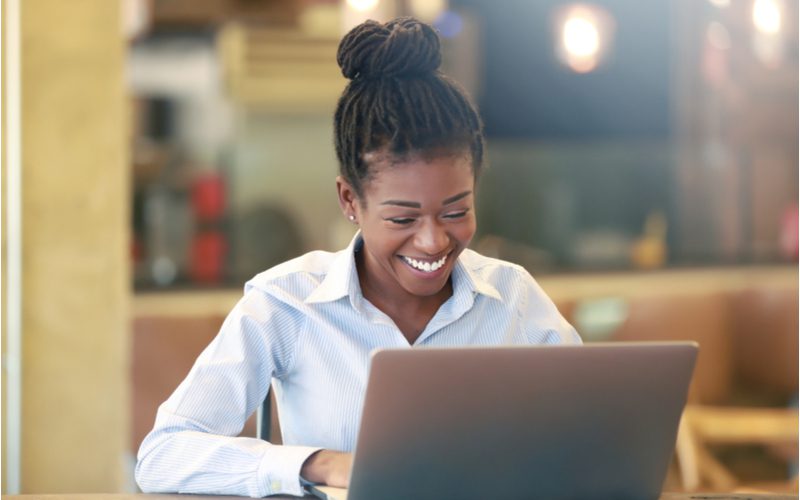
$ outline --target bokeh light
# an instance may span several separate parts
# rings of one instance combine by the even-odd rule
[[[464,25],[464,20],[458,13],[450,10],[447,10],[440,15],[434,22],[434,26],[439,32],[441,36],[447,39],[454,38],[462,32]]]
[[[603,59],[609,47],[613,32],[613,18],[603,9],[597,6],[585,4],[574,4],[558,11],[554,20],[554,26],[557,36],[556,53],[560,60],[575,72],[584,73],[594,70]]]
[[[731,38],[729,32],[725,26],[718,22],[714,21],[709,24],[707,28],[706,35],[710,44],[715,48],[719,50],[727,50],[731,48]]]
[[[379,0],[347,0],[347,5],[353,9],[360,12],[365,12],[373,10],[378,6]]]
[[[753,6],[752,17],[755,27],[761,32],[767,34],[776,34],[780,31],[781,23],[781,10],[777,0],[755,0]]]
[[[596,26],[592,20],[579,17],[574,17],[567,20],[563,29],[563,42],[566,49],[572,56],[583,58],[595,57],[599,49],[599,34]]]
[[[409,0],[409,6],[412,14],[419,19],[428,22],[433,22],[439,18],[447,9],[448,4],[447,0]]]

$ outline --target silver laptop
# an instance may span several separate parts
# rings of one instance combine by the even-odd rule
[[[677,430],[696,359],[697,344],[687,342],[666,343],[618,343],[559,346],[428,348],[380,350],[373,354],[365,401],[348,490],[315,485],[310,492],[328,500],[519,499],[658,499],[675,444]]]

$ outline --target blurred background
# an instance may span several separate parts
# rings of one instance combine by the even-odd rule
[[[157,406],[172,392],[241,294],[243,283],[257,272],[311,249],[342,249],[354,234],[336,203],[332,112],[345,83],[334,60],[339,38],[361,20],[413,15],[436,25],[443,39],[443,71],[461,82],[478,104],[486,125],[489,165],[478,189],[476,251],[522,264],[534,275],[586,341],[693,339],[702,350],[667,483],[668,490],[729,491],[744,489],[797,492],[798,273],[798,3],[790,0],[598,0],[585,3],[555,0],[3,0],[3,492],[136,491],[131,472],[139,443],[152,425]],[[253,421],[242,432],[254,436]]]

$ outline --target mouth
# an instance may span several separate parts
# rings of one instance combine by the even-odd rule
[[[404,262],[414,269],[421,272],[432,274],[443,268],[450,254],[449,253],[437,260],[416,259],[405,256],[400,256]]]

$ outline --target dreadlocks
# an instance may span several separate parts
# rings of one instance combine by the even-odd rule
[[[406,17],[383,24],[369,20],[355,27],[340,42],[336,59],[344,76],[350,80],[338,102],[334,118],[335,145],[341,174],[354,189],[359,197],[363,197],[363,185],[370,177],[369,165],[364,159],[365,153],[381,151],[389,154],[398,161],[414,154],[470,152],[474,173],[477,178],[483,163],[483,139],[482,124],[476,110],[461,87],[438,70],[441,63],[440,39],[432,27],[415,19]]]

